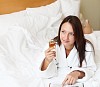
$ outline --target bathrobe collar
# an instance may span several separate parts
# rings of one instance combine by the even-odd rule
[[[67,57],[66,59],[66,54],[64,45],[62,44],[61,43],[60,50],[60,57],[61,57],[63,58],[59,58],[59,62],[63,61],[63,65],[68,66],[73,66],[73,62],[71,62],[75,59],[73,58],[76,58],[77,52],[76,47],[75,49],[75,45],[73,48],[70,52],[68,56]]]

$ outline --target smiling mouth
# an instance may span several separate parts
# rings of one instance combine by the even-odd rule
[[[63,40],[64,43],[67,43],[71,41],[67,41]]]

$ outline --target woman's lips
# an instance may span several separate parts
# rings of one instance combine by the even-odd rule
[[[70,41],[63,40],[64,43],[68,43]]]

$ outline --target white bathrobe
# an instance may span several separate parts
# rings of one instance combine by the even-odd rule
[[[68,74],[73,71],[75,70],[79,70],[85,72],[85,77],[81,78],[83,79],[78,79],[77,82],[81,82],[81,83],[86,81],[90,79],[94,74],[94,73],[96,70],[96,65],[94,61],[94,54],[92,46],[88,43],[86,45],[86,61],[83,61],[81,69],[79,66],[79,60],[78,53],[75,47],[74,46],[70,53],[67,57],[66,59],[65,49],[63,45],[60,46],[60,48],[57,44],[56,47],[56,57],[49,65],[46,70],[42,71],[41,70],[42,63],[45,57],[45,53],[44,52],[48,47],[47,45],[42,54],[38,56],[40,57],[37,58],[38,62],[36,62],[37,64],[37,68],[36,72],[37,71],[38,78],[39,79],[35,80],[35,84],[37,84],[37,86],[35,87],[49,87],[48,85],[51,83],[56,84],[61,84],[67,75]],[[39,84],[43,84],[40,86],[39,85]]]

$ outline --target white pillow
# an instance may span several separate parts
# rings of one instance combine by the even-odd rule
[[[28,19],[29,23],[29,28],[26,30],[30,32],[32,41],[33,41],[34,45],[40,48],[44,47],[47,42],[51,39],[55,37],[58,33],[58,28],[59,26],[52,25],[55,23],[61,18],[61,14],[58,14],[58,15],[54,17],[50,17],[36,14],[32,15],[34,14],[28,14],[29,21]]]
[[[48,17],[40,15],[34,15],[36,14],[32,15],[28,15],[29,19],[29,28],[30,26],[29,31],[34,35],[35,35],[39,32],[46,27],[46,24],[47,26],[50,19]]]
[[[100,31],[94,31],[94,33],[96,37],[97,41],[96,40],[97,44],[97,49],[100,50]]]
[[[30,14],[34,14],[32,15],[37,14],[38,14],[51,17],[54,16],[55,16],[59,13],[60,9],[60,4],[59,0],[56,1],[48,5],[34,8],[26,8],[26,11]]]
[[[100,51],[100,35],[98,38],[97,36],[97,42],[98,48]]]
[[[21,24],[22,22],[26,22],[24,18],[26,18],[24,16],[26,15],[26,11],[24,9],[23,11],[15,12],[10,14],[0,15],[0,35],[3,35],[5,32],[6,34],[6,32],[10,26],[17,25],[17,24]],[[27,26],[26,25],[26,24],[23,23],[23,25]]]
[[[96,48],[95,53],[95,61],[98,67],[100,67],[100,50],[97,50]]]
[[[96,36],[94,31],[93,33],[89,34],[85,34],[85,38],[92,42],[93,46],[94,44],[95,54],[95,62],[98,68],[100,68],[100,49],[98,49],[98,45],[99,43],[100,45],[100,41],[98,44],[98,38]]]
[[[94,32],[90,34],[84,34],[85,38],[88,39],[93,45],[95,50],[96,48],[97,50],[97,39],[95,34],[94,33]]]
[[[69,15],[74,15],[79,16],[80,2],[80,0],[58,0],[53,3],[45,6],[43,6],[36,8],[28,8],[26,9],[29,14],[38,14],[51,17],[51,16],[55,16],[59,13],[62,13],[64,16],[65,17]]]
[[[80,11],[79,13],[80,7],[80,0],[60,0],[61,4],[61,8],[63,9],[61,9],[64,16],[65,17],[69,15],[72,15],[79,16]]]

